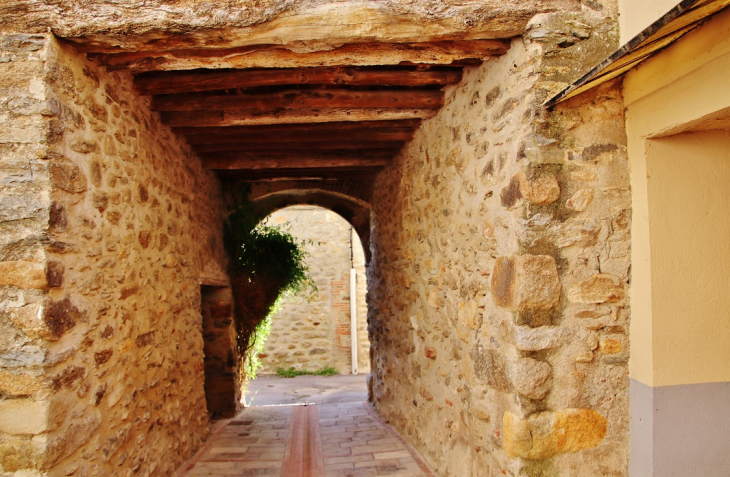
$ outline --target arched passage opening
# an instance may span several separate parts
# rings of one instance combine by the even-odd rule
[[[362,243],[365,259],[365,263],[369,263],[370,251],[370,203],[348,194],[317,188],[290,188],[281,190],[272,191],[268,189],[264,191],[253,190],[251,199],[253,200],[258,215],[264,217],[280,209],[291,206],[300,205],[316,206],[330,210],[340,216],[352,226]]]
[[[358,390],[365,395],[365,377],[370,369],[370,344],[367,327],[365,256],[362,243],[353,225],[336,212],[326,208],[306,204],[288,206],[274,211],[264,219],[271,225],[283,226],[298,240],[302,242],[307,255],[307,265],[318,290],[305,295],[285,297],[270,318],[270,332],[258,356],[262,366],[256,374],[260,377],[251,383],[247,401],[250,405],[287,403],[297,398],[309,402],[332,398],[341,387],[349,393]],[[302,373],[334,372],[342,377],[326,380],[321,378],[316,386],[305,385],[308,390],[305,394],[288,392],[290,383],[283,388],[275,377],[277,372],[293,369]],[[344,375],[354,375],[343,382]]]
[[[340,374],[368,372],[369,366],[365,294],[367,290],[365,280],[364,255],[360,239],[349,223],[332,211],[320,207],[299,205],[280,209],[268,216],[268,220],[274,224],[286,224],[293,235],[304,242],[310,272],[319,290],[310,297],[302,296],[288,298],[273,317],[272,332],[266,345],[262,371],[268,373],[274,373],[277,367],[316,370],[333,366]],[[355,294],[351,286],[351,270],[355,270]],[[355,334],[351,328],[353,305],[355,310]],[[355,342],[356,359],[353,366],[352,344],[353,338]]]

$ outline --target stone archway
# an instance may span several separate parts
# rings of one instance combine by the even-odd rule
[[[317,290],[283,298],[271,316],[270,333],[259,356],[262,368],[256,374],[274,374],[278,368],[317,371],[331,367],[339,374],[367,374],[370,369],[370,344],[367,329],[366,281],[364,251],[356,230],[350,223],[332,210],[310,205],[296,205],[278,209],[265,218],[270,225],[283,225],[289,233],[302,243],[310,276],[317,285]]]
[[[288,189],[265,193],[261,192],[257,197],[255,190],[252,198],[257,213],[262,217],[266,216],[275,211],[292,205],[315,205],[335,212],[352,225],[362,242],[365,255],[366,264],[369,263],[370,253],[370,204],[364,200],[341,193],[317,188],[309,189]]]

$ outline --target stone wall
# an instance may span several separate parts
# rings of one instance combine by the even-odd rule
[[[345,375],[351,373],[350,302],[351,236],[353,240],[354,262],[357,274],[358,358],[359,373],[368,373],[370,368],[369,357],[370,345],[367,333],[366,285],[363,249],[357,234],[351,234],[351,225],[337,214],[323,208],[307,206],[296,206],[279,210],[268,217],[272,224],[289,226],[291,234],[304,242],[310,272],[318,287],[318,293],[309,300],[304,296],[287,298],[272,319],[271,333],[261,356],[263,366],[260,373],[274,373],[277,367],[316,370],[330,365]]]
[[[204,393],[200,282],[225,282],[220,234],[222,208],[218,183],[133,92],[129,74],[104,72],[49,36],[8,35],[0,38],[0,143],[2,188],[0,250],[4,280],[0,284],[0,326],[3,334],[0,383],[0,475],[23,469],[54,469],[54,475],[168,475],[197,448],[209,429]]]
[[[69,324],[68,320],[54,318],[58,313],[39,315],[50,287],[59,285],[58,264],[50,266],[46,248],[67,248],[46,239],[51,205],[50,189],[51,179],[48,143],[58,139],[60,123],[49,102],[49,95],[44,86],[48,50],[46,38],[41,35],[7,35],[0,36],[0,277],[0,395],[0,471],[6,473],[42,465],[45,446],[43,436],[57,426],[55,417],[64,414],[57,406],[51,407],[45,398],[51,393],[51,383],[47,376],[46,364],[48,341],[60,335]],[[38,333],[42,329],[48,339],[38,339]],[[44,327],[35,332],[32,325]]]
[[[469,71],[461,84],[449,89],[445,106],[436,117],[426,122],[395,162],[379,176],[373,197],[372,254],[369,302],[373,352],[371,398],[381,415],[409,438],[440,475],[499,475],[560,476],[626,475],[628,454],[628,309],[630,201],[622,100],[616,84],[605,86],[547,112],[541,106],[550,93],[555,93],[606,54],[615,43],[613,24],[594,11],[581,16],[563,14],[536,16],[524,37],[515,39],[508,54]]]

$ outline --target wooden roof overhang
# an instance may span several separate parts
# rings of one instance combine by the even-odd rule
[[[545,107],[549,108],[629,72],[629,71],[669,46],[716,14],[730,6],[730,0],[683,0],[672,9],[587,73],[545,103]]]

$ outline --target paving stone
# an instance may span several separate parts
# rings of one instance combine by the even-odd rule
[[[432,476],[422,460],[390,427],[380,421],[364,402],[305,406],[251,407],[225,425],[190,463],[176,473],[177,477],[212,476],[218,477],[237,476],[279,476],[283,477],[314,476],[362,477],[367,476]],[[270,436],[271,426],[281,427],[285,430]]]

